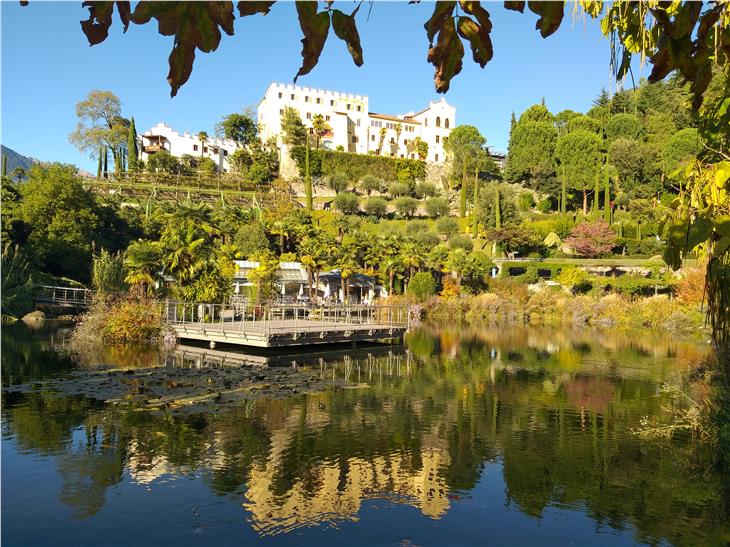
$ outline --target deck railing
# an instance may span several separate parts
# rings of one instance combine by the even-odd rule
[[[84,288],[53,286],[40,286],[34,300],[38,302],[48,303],[57,305],[80,306],[86,307],[92,303],[95,291]]]
[[[282,304],[257,305],[249,303],[234,302],[225,304],[180,302],[167,301],[165,305],[165,315],[168,323],[184,327],[198,327],[212,330],[217,329],[234,332],[268,335],[280,333],[294,334],[298,333],[346,328],[350,326],[360,329],[370,326],[380,329],[399,329],[408,328],[409,315],[407,307],[391,305],[328,305]]]

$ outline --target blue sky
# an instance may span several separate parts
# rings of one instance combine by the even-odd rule
[[[111,90],[122,100],[124,116],[134,116],[140,132],[163,120],[180,131],[207,131],[212,134],[215,123],[224,115],[257,104],[270,81],[291,82],[300,64],[301,35],[293,3],[279,2],[268,15],[237,18],[234,37],[223,36],[218,50],[210,55],[198,52],[191,78],[174,99],[169,96],[167,59],[174,38],[157,35],[155,22],[142,26],[131,25],[125,36],[116,15],[108,39],[90,48],[78,22],[88,16],[80,3],[30,1],[29,7],[2,1],[2,142],[19,153],[45,160],[64,161],[93,172],[96,163],[76,150],[67,140],[76,123],[75,104],[93,89]],[[457,123],[476,125],[494,149],[506,150],[511,112],[518,114],[543,98],[554,113],[566,108],[586,111],[600,89],[609,85],[609,44],[601,35],[597,22],[567,16],[558,32],[544,40],[534,28],[537,15],[507,11],[500,2],[487,5],[493,20],[494,59],[482,70],[473,62],[467,45],[463,71],[453,80],[446,99],[457,108]],[[438,97],[433,88],[433,67],[426,62],[427,41],[423,27],[433,7],[427,1],[417,5],[393,2],[375,2],[367,21],[368,3],[362,6],[358,19],[366,64],[355,68],[343,43],[331,32],[317,68],[297,82],[303,85],[369,95],[371,111],[396,114],[419,109]],[[356,3],[339,0],[335,6],[348,12]]]

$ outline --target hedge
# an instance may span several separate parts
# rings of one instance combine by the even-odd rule
[[[324,150],[310,150],[310,174],[314,177],[325,177],[335,174],[345,175],[351,181],[358,181],[367,175],[372,175],[387,181],[402,181],[421,180],[425,179],[426,173],[425,162],[419,160],[395,158],[381,156],[365,155],[338,151]],[[301,176],[305,177],[305,146],[296,146],[291,151],[291,156],[297,165]]]

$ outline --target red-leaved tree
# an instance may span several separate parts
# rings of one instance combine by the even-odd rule
[[[582,223],[573,228],[569,236],[565,239],[565,243],[569,245],[578,255],[582,257],[593,258],[610,253],[616,241],[616,235],[612,228],[604,221],[598,221],[591,223]]]

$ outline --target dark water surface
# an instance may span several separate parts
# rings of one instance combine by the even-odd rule
[[[271,358],[270,366],[301,366],[329,378],[345,380],[358,387],[327,389],[324,393],[248,401],[217,411],[181,414],[120,409],[78,396],[61,396],[47,391],[19,394],[11,386],[67,375],[77,368],[103,364],[128,367],[181,366],[220,366],[199,357],[130,348],[99,348],[98,355],[74,360],[64,352],[66,331],[52,326],[35,330],[22,326],[2,328],[2,545],[245,545],[257,542],[305,545],[623,545],[632,544],[723,545],[730,540],[727,505],[730,480],[699,464],[691,439],[670,442],[640,438],[631,432],[644,418],[662,419],[667,396],[660,387],[706,357],[708,349],[700,343],[671,341],[640,333],[635,336],[521,329],[473,332],[423,329],[410,335],[405,347],[365,348]],[[255,354],[252,363],[268,359]]]

